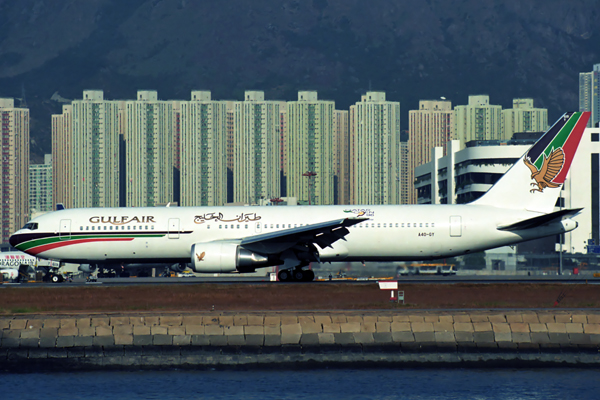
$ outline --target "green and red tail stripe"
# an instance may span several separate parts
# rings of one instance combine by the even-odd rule
[[[561,148],[564,154],[564,163],[561,170],[552,181],[553,183],[560,184],[564,183],[567,174],[590,116],[590,112],[568,112],[563,115],[537,143],[527,152],[526,156],[537,169],[541,170],[545,158],[549,157],[550,153],[554,150]]]

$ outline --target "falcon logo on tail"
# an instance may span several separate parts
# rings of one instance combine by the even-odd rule
[[[545,187],[556,188],[561,185],[552,182],[562,169],[565,157],[562,148],[554,149],[550,154],[549,157],[543,156],[543,163],[540,170],[534,165],[528,157],[524,157],[524,162],[531,171],[531,179],[533,179],[537,182],[531,184],[531,186],[539,186],[530,190],[531,193],[537,191],[542,193]]]

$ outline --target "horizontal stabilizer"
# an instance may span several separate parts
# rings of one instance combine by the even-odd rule
[[[571,217],[579,213],[583,208],[579,208],[577,209],[566,209],[543,215],[527,219],[508,225],[500,226],[497,228],[498,230],[509,231],[522,230],[534,228],[551,222],[558,221]]]

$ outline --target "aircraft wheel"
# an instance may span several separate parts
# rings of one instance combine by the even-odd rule
[[[307,271],[303,271],[305,276],[304,279],[307,282],[311,282],[314,280],[315,276],[314,272],[311,270],[305,270]]]
[[[294,280],[297,281],[305,281],[306,277],[305,271],[304,271],[300,269],[296,269],[298,270],[294,270],[293,275]]]
[[[279,281],[284,282],[290,281],[292,276],[291,275],[289,270],[280,270],[278,273],[278,277]]]

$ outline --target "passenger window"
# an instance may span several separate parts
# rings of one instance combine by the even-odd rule
[[[411,224],[409,223],[407,223],[407,228],[410,228],[411,226]]]
[[[246,223],[245,228],[246,229],[248,229],[248,225]]]
[[[279,224],[277,224],[276,226],[277,230],[279,228]]]
[[[104,226],[104,230],[107,230],[107,226]]]
[[[423,227],[423,223],[421,223],[420,222],[419,227]]]
[[[95,230],[95,228],[96,227],[92,226],[92,230]]]
[[[127,230],[131,230],[131,226],[127,226]]]
[[[145,226],[145,230],[148,230],[148,226]]]
[[[386,223],[384,223],[383,226],[383,228],[386,228]]]
[[[397,223],[396,223],[395,226],[397,229],[399,224]]]
[[[113,226],[110,226],[110,230],[113,230]]]
[[[238,225],[237,224],[236,229],[240,229],[240,225]]]
[[[432,229],[434,227],[434,223],[432,223],[431,225]]]
[[[210,229],[210,225],[207,225],[207,229]]]
[[[380,228],[381,226],[380,222],[379,224],[378,222],[377,227]]]
[[[425,223],[425,227],[428,227],[429,224],[427,223]]]
[[[271,223],[270,228],[273,229],[273,224],[272,225]]]
[[[222,225],[219,225],[219,229],[222,229]]]

